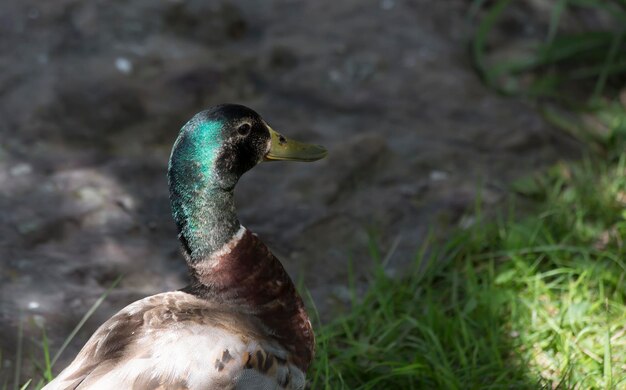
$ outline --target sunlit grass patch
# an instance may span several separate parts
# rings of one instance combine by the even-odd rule
[[[561,249],[557,247],[550,250],[541,249],[535,253],[507,256],[514,265],[499,275],[499,282],[508,290],[517,296],[506,305],[510,308],[510,323],[512,334],[519,338],[519,351],[529,363],[528,370],[545,383],[566,385],[565,388],[611,388],[615,383],[613,377],[618,381],[626,380],[624,341],[618,337],[626,328],[626,311],[623,305],[624,298],[623,287],[624,270],[621,264],[615,264],[615,259],[587,248],[565,247]]]

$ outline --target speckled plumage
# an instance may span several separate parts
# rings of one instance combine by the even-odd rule
[[[168,171],[172,210],[190,272],[191,283],[183,290],[155,295],[133,303],[116,314],[98,329],[71,364],[52,382],[46,386],[47,390],[70,389],[305,389],[305,371],[313,358],[314,340],[312,328],[301,298],[281,264],[258,237],[240,225],[235,212],[233,190],[240,176],[272,153],[271,159],[313,161],[326,155],[323,148],[295,143],[291,152],[287,140],[273,131],[254,111],[242,106],[225,105],[214,107],[197,115],[184,126],[173,148]]]

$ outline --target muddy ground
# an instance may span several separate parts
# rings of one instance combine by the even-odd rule
[[[212,104],[235,101],[257,109],[272,126],[291,137],[326,145],[331,153],[326,160],[311,164],[276,163],[259,166],[243,178],[236,192],[241,221],[263,239],[282,260],[291,275],[310,291],[324,316],[345,299],[349,258],[362,275],[368,274],[368,240],[373,239],[385,254],[395,247],[386,267],[393,273],[409,262],[429,229],[442,230],[469,222],[479,185],[482,199],[490,206],[502,199],[511,180],[565,157],[577,156],[577,143],[546,124],[532,106],[517,99],[501,97],[480,83],[467,52],[473,26],[467,15],[471,0],[225,1],[41,1],[5,0],[0,5],[0,342],[6,375],[12,368],[19,321],[24,321],[26,338],[41,339],[37,325],[45,325],[54,352],[90,306],[123,273],[123,279],[77,337],[55,370],[60,370],[102,321],[131,301],[158,292],[181,288],[187,277],[169,210],[166,169],[170,148],[182,124],[196,112]],[[522,13],[500,34],[519,36],[538,33],[525,21],[529,13],[547,17],[540,1],[528,1]],[[26,349],[39,348],[34,341]]]

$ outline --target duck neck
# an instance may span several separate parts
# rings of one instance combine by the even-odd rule
[[[220,163],[220,157],[224,151],[219,141],[219,135],[223,125],[220,121],[203,122],[195,117],[183,127],[175,143],[170,159],[168,170],[168,179],[172,212],[179,231],[179,238],[190,262],[194,263],[206,258],[229,242],[240,226],[235,210],[233,190],[241,174],[225,168]]]
[[[192,264],[208,258],[229,243],[241,227],[235,211],[234,195],[232,189],[224,189],[207,183],[203,185],[194,184],[191,189],[181,185],[172,187],[172,209],[179,232],[179,238]]]

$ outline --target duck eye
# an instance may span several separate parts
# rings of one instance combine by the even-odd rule
[[[246,123],[240,125],[237,130],[240,135],[243,136],[247,136],[250,132],[251,128],[250,124]]]

